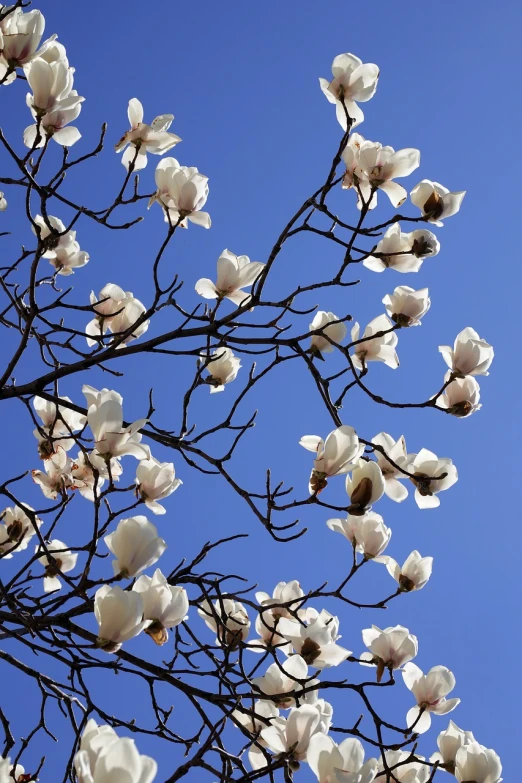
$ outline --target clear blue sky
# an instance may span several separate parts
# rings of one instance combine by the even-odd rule
[[[81,183],[71,178],[71,192],[81,192],[89,206],[102,207],[121,182],[124,170],[111,147],[127,128],[126,103],[134,95],[143,101],[147,119],[169,111],[176,115],[172,130],[184,139],[173,154],[185,165],[195,165],[210,178],[211,231],[192,227],[174,244],[171,256],[185,282],[185,306],[196,305],[195,280],[214,276],[216,259],[223,247],[263,262],[282,227],[298,205],[324,181],[341,132],[333,110],[319,90],[318,77],[329,77],[332,57],[347,50],[382,68],[377,96],[364,107],[367,121],[358,129],[368,138],[395,146],[421,149],[421,168],[402,184],[413,187],[423,176],[467,193],[461,212],[437,231],[442,247],[438,258],[427,260],[418,276],[357,270],[364,284],[340,294],[311,297],[322,309],[349,312],[363,324],[382,312],[381,298],[399,284],[430,288],[432,307],[420,328],[399,334],[400,370],[373,365],[368,379],[372,389],[394,400],[424,400],[438,389],[446,368],[436,346],[451,343],[459,330],[471,325],[496,348],[490,377],[481,380],[483,410],[464,422],[435,412],[395,412],[371,404],[357,392],[347,399],[342,418],[367,439],[383,430],[406,437],[410,452],[425,447],[453,459],[459,470],[460,482],[443,496],[439,511],[419,511],[411,499],[399,506],[384,498],[376,508],[394,530],[389,552],[401,562],[414,547],[435,557],[433,577],[426,590],[393,603],[386,613],[341,612],[343,643],[357,653],[363,650],[360,631],[371,624],[408,626],[419,638],[418,666],[446,665],[455,672],[461,704],[450,717],[503,757],[505,781],[515,780],[519,767],[518,748],[508,727],[518,724],[520,690],[519,486],[520,378],[518,316],[520,305],[520,132],[521,10],[517,2],[399,3],[295,2],[155,3],[108,1],[101,11],[90,4],[41,0],[48,33],[57,32],[76,70],[76,87],[86,99],[78,125],[84,137],[73,151],[83,153],[95,145],[98,126],[108,121],[107,148]],[[326,513],[310,508],[301,515],[310,532],[294,545],[274,545],[239,499],[211,478],[206,484],[179,461],[175,464],[184,484],[166,503],[168,514],[157,522],[170,547],[160,564],[164,572],[210,539],[237,532],[252,532],[250,539],[215,558],[214,567],[242,572],[268,592],[281,579],[299,578],[305,590],[340,576],[350,550],[325,528]],[[332,427],[306,376],[280,372],[243,410],[261,409],[257,428],[247,438],[235,470],[252,487],[262,487],[266,466],[281,480],[305,489],[311,459],[297,444],[303,433],[327,434]],[[160,214],[155,208],[132,234],[94,230],[86,220],[78,225],[78,239],[91,255],[90,264],[74,276],[79,301],[111,281],[147,301],[151,252],[164,232]],[[126,418],[145,415],[149,384],[155,387],[160,421],[177,426],[181,376],[171,360],[141,358],[122,363],[126,378],[115,379],[95,373],[63,383],[60,391],[82,404],[81,382],[112,386],[124,394]],[[271,290],[285,292],[336,262],[336,251],[319,241],[296,241],[282,254]],[[3,441],[16,444],[9,457],[9,475],[37,466],[31,422],[17,403],[5,403]],[[3,89],[3,127],[21,150],[21,132],[30,121],[22,83]],[[383,568],[370,564],[357,595],[382,598],[391,584]],[[206,388],[200,394],[200,416],[207,422],[224,412],[234,390],[208,399]],[[386,715],[400,722],[412,701],[400,682]],[[138,738],[139,749],[156,754],[161,765],[158,781],[172,773],[169,751]],[[59,537],[74,545],[75,527],[90,509],[78,498],[78,517],[60,522]],[[355,707],[336,700],[336,725],[356,721]],[[448,718],[437,719],[420,751],[429,755]],[[355,215],[352,194],[343,194],[335,204],[345,218]],[[137,640],[128,646],[159,662],[165,654]],[[130,717],[142,694],[118,695]],[[150,191],[156,158],[150,158],[142,180]],[[34,506],[42,500],[28,479],[25,499]],[[332,502],[343,497],[342,480],[331,487]],[[12,195],[12,209],[0,221],[13,220],[18,195]],[[25,366],[19,374],[29,380],[32,368]]]

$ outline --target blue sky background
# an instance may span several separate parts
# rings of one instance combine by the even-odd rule
[[[168,249],[168,263],[186,282],[179,299],[187,309],[197,304],[194,281],[215,275],[215,261],[224,247],[264,262],[283,225],[307,196],[324,181],[341,133],[333,110],[319,90],[318,77],[329,77],[332,57],[347,50],[382,68],[377,95],[364,107],[366,120],[358,130],[366,137],[396,147],[419,147],[422,167],[403,183],[410,190],[422,177],[437,180],[453,190],[468,190],[461,212],[436,231],[441,243],[440,256],[426,261],[417,276],[354,270],[364,284],[339,292],[323,292],[305,301],[365,323],[383,311],[382,297],[399,285],[428,286],[433,304],[420,329],[403,330],[399,337],[400,370],[373,365],[367,381],[372,389],[392,400],[421,401],[440,388],[446,366],[436,350],[469,324],[496,347],[490,378],[480,379],[483,409],[464,422],[433,411],[395,411],[373,404],[356,391],[348,396],[341,416],[367,440],[383,429],[396,437],[404,432],[410,452],[425,447],[453,459],[459,470],[459,483],[443,496],[439,511],[419,511],[411,498],[399,506],[384,498],[375,508],[394,531],[389,553],[402,562],[413,548],[435,557],[434,574],[426,590],[392,603],[386,612],[339,611],[344,645],[356,653],[362,652],[361,628],[403,624],[419,637],[418,665],[425,670],[440,663],[454,670],[462,703],[450,717],[503,757],[505,781],[514,780],[519,761],[510,726],[518,719],[520,623],[519,556],[520,543],[518,442],[520,429],[518,319],[520,282],[519,245],[519,141],[520,5],[464,1],[439,5],[328,2],[157,4],[149,10],[136,0],[107,2],[98,14],[87,4],[41,0],[48,33],[57,32],[76,70],[76,88],[86,99],[78,125],[84,137],[73,150],[80,155],[96,144],[99,125],[108,121],[107,150],[78,177],[71,176],[68,192],[96,209],[106,205],[125,174],[112,146],[127,128],[126,103],[134,95],[144,102],[146,119],[168,111],[177,116],[171,129],[184,139],[173,153],[184,165],[195,165],[210,178],[211,231],[192,226]],[[342,578],[351,549],[325,527],[328,514],[309,508],[300,515],[309,533],[294,544],[273,544],[241,500],[211,476],[207,481],[177,460],[175,465],[184,485],[166,503],[168,515],[154,520],[170,546],[159,564],[165,572],[208,540],[246,530],[252,537],[215,556],[214,568],[242,572],[270,593],[277,580],[298,578],[305,589]],[[266,467],[303,497],[312,459],[297,443],[304,433],[326,434],[333,428],[306,373],[289,365],[256,391],[243,407],[244,419],[258,406],[258,425],[245,439],[232,470],[252,490],[261,488]],[[77,239],[91,255],[90,263],[66,281],[76,285],[75,302],[87,303],[89,291],[114,281],[147,303],[151,294],[149,269],[165,228],[156,206],[133,232],[110,232],[80,220]],[[96,371],[67,380],[59,389],[82,405],[81,384],[108,385],[124,394],[126,419],[146,414],[148,388],[154,385],[159,423],[170,429],[179,426],[179,402],[195,363],[143,356],[118,363],[126,377],[115,380]],[[281,297],[295,287],[337,269],[339,252],[319,238],[294,239],[279,257],[267,292]],[[10,446],[4,477],[38,465],[31,423],[18,402],[4,402],[3,438]],[[30,115],[24,104],[25,84],[3,88],[2,126],[18,150]],[[394,585],[382,566],[369,564],[352,594],[364,601],[385,597]],[[219,420],[242,377],[223,394],[210,396],[200,388],[195,411],[198,425]],[[93,686],[130,717],[140,711],[145,692],[126,692],[112,679]],[[79,497],[55,533],[70,545],[82,542],[80,526],[89,519],[90,505]],[[14,233],[4,247],[14,252],[30,235],[16,213],[22,195],[5,189],[11,207],[0,219]],[[400,724],[412,700],[401,682],[387,700],[383,716]],[[158,757],[161,781],[174,771],[170,748],[138,737],[139,748]],[[350,725],[358,718],[358,704],[336,699],[336,725]],[[128,650],[160,662],[166,654],[142,638],[129,643]],[[335,210],[349,222],[356,210],[352,192],[334,195]],[[429,756],[448,718],[435,718],[432,730],[419,749]],[[25,730],[26,709],[6,699],[7,711],[19,733]],[[39,490],[27,479],[23,498],[34,506],[43,505]],[[326,492],[333,503],[344,500],[343,480],[337,479]],[[176,323],[172,313],[164,313],[147,336]],[[153,190],[154,157],[142,176],[143,190]],[[28,361],[16,374],[19,381],[34,377],[34,365]],[[383,195],[375,223],[393,214]],[[192,622],[209,642],[211,638],[192,609]],[[310,317],[294,318],[295,331],[305,331]],[[135,466],[127,457],[124,466],[131,481]],[[6,685],[4,695],[14,697],[18,686]],[[182,708],[173,728],[185,728]],[[172,457],[154,446],[153,453],[164,460]],[[46,779],[61,756],[49,760]],[[2,174],[12,173],[3,155]],[[9,573],[15,560],[1,565]]]

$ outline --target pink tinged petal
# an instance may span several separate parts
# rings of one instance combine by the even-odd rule
[[[452,698],[450,699],[445,699],[439,704],[432,708],[432,712],[438,715],[442,715],[447,714],[455,709],[460,703],[460,698]]]
[[[60,145],[69,147],[73,145],[81,138],[81,134],[77,128],[73,127],[66,127],[56,131],[53,135],[53,139]]]

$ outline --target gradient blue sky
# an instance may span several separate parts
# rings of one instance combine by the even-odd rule
[[[341,415],[367,439],[382,430],[406,437],[410,452],[425,447],[453,459],[459,470],[460,482],[443,496],[439,511],[419,511],[411,499],[399,506],[385,499],[376,508],[394,530],[389,552],[401,562],[414,547],[435,557],[434,575],[426,590],[393,603],[385,613],[341,612],[343,643],[358,654],[362,649],[360,630],[373,622],[380,625],[404,624],[420,638],[419,667],[444,664],[455,671],[461,704],[450,717],[503,757],[505,781],[514,780],[520,764],[511,725],[518,726],[520,697],[519,474],[520,380],[518,318],[520,291],[519,235],[520,129],[521,9],[516,2],[398,3],[294,2],[156,3],[110,0],[101,8],[65,0],[41,0],[48,33],[57,32],[76,70],[76,87],[86,99],[78,125],[84,137],[73,152],[83,153],[95,145],[98,126],[108,121],[108,147],[81,179],[71,177],[70,190],[96,209],[117,189],[124,172],[112,146],[127,128],[127,99],[140,97],[148,119],[167,111],[176,115],[172,130],[184,138],[173,154],[185,165],[195,165],[210,178],[211,231],[193,227],[176,240],[169,257],[186,282],[182,300],[188,308],[197,303],[194,281],[214,275],[216,258],[224,247],[262,262],[292,211],[324,180],[341,132],[332,109],[318,88],[318,76],[329,77],[332,57],[347,50],[382,68],[377,96],[365,106],[366,122],[358,129],[366,137],[396,147],[418,147],[422,153],[420,170],[403,182],[408,188],[425,176],[467,193],[462,211],[437,232],[442,246],[440,256],[426,262],[417,276],[356,270],[364,284],[344,292],[311,297],[309,302],[365,323],[382,312],[381,298],[399,284],[430,288],[432,307],[421,328],[399,334],[400,370],[373,365],[368,379],[372,389],[394,400],[424,400],[439,388],[446,368],[436,349],[470,324],[496,348],[490,377],[481,380],[483,410],[461,422],[433,411],[396,412],[371,404],[357,392],[347,399]],[[350,552],[325,526],[326,513],[310,508],[301,515],[309,534],[292,545],[273,544],[241,501],[212,478],[202,484],[201,477],[176,462],[184,486],[167,501],[168,516],[156,520],[170,547],[160,564],[164,571],[211,539],[237,532],[250,531],[251,538],[213,558],[215,568],[239,571],[270,592],[277,580],[299,578],[305,589],[341,576]],[[265,467],[303,493],[311,462],[297,442],[304,433],[326,434],[332,427],[304,371],[297,376],[283,370],[244,406],[244,417],[259,406],[258,427],[247,436],[234,469],[250,487],[262,487]],[[165,229],[156,207],[132,233],[106,232],[80,221],[77,235],[92,261],[73,278],[79,302],[110,280],[146,301],[151,292],[147,269]],[[154,385],[160,422],[177,427],[181,375],[171,359],[143,358],[123,361],[126,377],[113,380],[96,372],[65,382],[60,390],[81,404],[80,382],[112,386],[124,394],[126,418],[144,415],[149,385]],[[336,265],[338,253],[320,240],[299,238],[282,253],[269,290],[282,293]],[[9,476],[37,465],[31,424],[20,405],[5,402],[4,440],[16,444],[9,458]],[[30,122],[22,83],[3,89],[3,128],[20,150],[22,129]],[[355,594],[363,600],[385,596],[391,583],[383,568],[371,563]],[[213,421],[225,411],[234,389],[210,398],[200,389],[198,421]],[[385,715],[399,723],[412,701],[400,682]],[[159,781],[172,772],[169,750],[138,739],[140,749],[154,753],[160,761]],[[20,194],[7,194],[11,208],[0,220],[15,223],[12,249],[28,236],[14,216]],[[74,545],[74,527],[90,509],[78,498],[78,518],[61,521],[58,536]],[[349,724],[357,719],[356,707],[336,700],[336,725]],[[353,193],[335,195],[335,208],[346,219],[354,215]],[[420,750],[429,755],[448,718],[440,718]],[[166,655],[136,639],[128,647],[160,662]],[[129,717],[142,696],[118,694]],[[27,482],[25,500],[35,506],[42,503],[37,489]],[[142,182],[151,191],[155,159],[151,157]],[[342,480],[328,489],[333,502],[343,499]],[[376,217],[392,214],[384,196]],[[28,363],[20,369],[19,380],[32,378]],[[130,477],[135,465],[124,463]]]

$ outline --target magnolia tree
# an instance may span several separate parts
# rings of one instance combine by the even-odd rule
[[[341,407],[349,391],[357,388],[379,406],[426,409],[463,419],[480,409],[478,376],[487,376],[494,349],[469,326],[439,350],[447,369],[432,397],[417,403],[391,402],[371,389],[372,364],[377,361],[397,370],[399,335],[422,322],[430,307],[429,290],[394,284],[395,273],[415,273],[440,251],[435,230],[459,212],[465,194],[427,179],[402,185],[420,166],[420,152],[411,148],[395,150],[353,132],[364,120],[360,104],[374,98],[380,69],[346,53],[334,58],[331,78],[319,82],[340,123],[340,141],[324,180],[288,221],[263,262],[225,249],[216,261],[208,258],[208,278],[192,280],[190,267],[174,272],[166,250],[181,232],[210,229],[208,177],[169,155],[181,139],[171,131],[172,113],[151,120],[136,97],[128,103],[129,128],[106,154],[108,163],[122,152],[122,185],[100,208],[77,203],[68,191],[66,175],[104,151],[105,126],[96,148],[75,156],[84,98],[77,92],[65,47],[52,36],[44,41],[44,16],[20,1],[0,9],[0,73],[3,89],[19,92],[20,113],[31,118],[22,138],[0,137],[3,159],[2,232],[9,233],[11,192],[22,193],[27,224],[21,253],[1,266],[3,343],[8,355],[0,383],[0,400],[17,400],[25,418],[25,438],[34,440],[34,461],[23,475],[3,475],[0,549],[4,572],[0,574],[3,678],[23,676],[37,689],[40,701],[23,710],[24,731],[17,736],[6,704],[0,711],[4,737],[0,782],[43,780],[56,738],[64,749],[62,770],[50,777],[84,783],[149,783],[157,777],[157,760],[142,751],[152,737],[162,742],[171,761],[166,780],[207,777],[215,781],[289,780],[309,767],[320,783],[423,782],[455,778],[460,783],[499,783],[502,763],[487,741],[445,717],[459,706],[450,661],[435,661],[425,673],[415,664],[419,639],[406,626],[382,627],[381,609],[427,586],[433,560],[414,549],[403,564],[390,555],[391,531],[379,511],[381,497],[432,510],[457,480],[457,466],[423,446],[420,433],[410,453],[403,436],[358,431],[355,420],[345,421]],[[350,567],[325,585],[301,584],[293,578],[267,586],[254,559],[246,576],[231,557],[229,574],[208,570],[206,557],[229,539],[211,541],[176,565],[183,543],[176,534],[176,560],[165,553],[175,534],[167,519],[184,487],[175,472],[192,474],[206,492],[207,473],[219,475],[269,535],[289,552],[305,531],[293,517],[297,508],[309,506],[324,523],[325,547],[343,541]],[[330,432],[302,433],[300,445],[309,452],[309,465],[295,491],[267,473],[251,477],[252,490],[238,480],[234,457],[255,421],[246,399],[257,384],[276,384],[280,364],[302,366],[331,422]],[[113,281],[91,294],[82,283],[89,224],[119,233],[146,218],[146,208],[161,211],[165,224],[144,275],[151,275],[153,296],[144,302]],[[138,393],[143,415],[134,422],[124,418],[120,359],[145,353],[162,355],[191,371],[174,432],[161,428],[147,382]],[[321,280],[266,298],[267,280],[278,290],[278,256],[292,237],[312,233],[338,250],[337,269]],[[355,265],[390,276],[390,289],[368,325],[327,309],[331,290],[357,285],[348,278]],[[350,592],[362,569],[388,571],[389,588],[378,601],[361,603]],[[351,631],[340,644],[340,620],[322,604],[342,610],[373,609],[376,624]],[[136,697],[134,716],[118,714],[119,700],[110,701],[116,675]],[[357,701],[357,721],[334,713],[330,700],[336,691]],[[180,272],[202,301],[194,310],[180,302]],[[375,226],[371,215],[379,197],[390,208],[389,219]],[[91,368],[104,368],[109,389],[86,383]],[[211,413],[218,391],[229,399],[225,418]],[[433,722],[430,755],[417,752],[419,740]],[[399,690],[411,708],[387,719]],[[332,193],[346,191],[342,218],[330,207]],[[31,481],[42,491],[36,510],[25,501]],[[344,482],[347,496],[335,505],[330,485]],[[321,308],[304,309],[302,295],[313,291]],[[213,421],[196,429],[199,405]],[[158,312],[168,309],[169,331],[163,331]],[[67,377],[72,398],[60,394],[60,382]],[[79,504],[89,524],[74,525]],[[103,694],[91,685],[92,677],[104,678]],[[246,588],[242,575],[268,590]],[[266,429],[255,437],[273,440],[277,434]],[[140,209],[140,216],[127,219],[126,208]],[[151,643],[137,653],[138,635]],[[152,177],[150,155],[161,156]],[[302,456],[299,443],[284,444]],[[334,354],[342,369],[331,371]],[[159,461],[168,449],[174,461]]]

